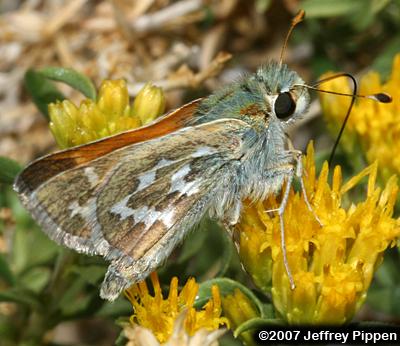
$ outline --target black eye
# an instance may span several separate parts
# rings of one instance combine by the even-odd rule
[[[294,113],[296,106],[296,104],[293,99],[290,93],[288,92],[284,92],[280,94],[279,94],[275,102],[274,107],[275,112],[276,116],[280,119],[282,119],[286,118],[290,116]]]

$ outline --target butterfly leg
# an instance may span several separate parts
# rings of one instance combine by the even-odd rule
[[[287,138],[287,143],[289,147],[288,153],[291,153],[296,163],[296,176],[299,180],[301,187],[302,193],[307,207],[313,215],[316,220],[322,228],[323,225],[319,218],[316,214],[309,201],[305,187],[303,176],[304,171],[303,170],[303,165],[302,161],[303,153],[300,151],[295,149],[292,142],[291,142],[290,138]]]
[[[283,215],[288,201],[290,190],[293,180],[295,170],[293,165],[290,165],[282,167],[285,172],[286,170],[286,174],[287,179],[285,189],[281,203],[278,209],[278,214],[280,222],[281,246],[282,253],[283,257],[284,266],[287,273],[291,289],[295,289],[295,285],[294,281],[288,261],[287,254],[285,236],[285,231]]]
[[[287,254],[285,238],[285,231],[283,215],[287,205],[291,186],[295,175],[299,179],[304,199],[308,209],[309,209],[319,224],[322,226],[321,221],[315,213],[308,199],[303,178],[302,153],[296,150],[290,150],[295,160],[295,166],[291,164],[286,165],[278,168],[274,170],[274,174],[278,175],[282,174],[283,176],[287,177],[285,189],[282,200],[280,206],[276,209],[268,210],[267,212],[273,211],[277,211],[279,216],[280,222],[281,243],[281,247],[283,256],[284,265],[289,279],[291,289],[295,289],[295,285],[288,261]]]
[[[309,201],[305,187],[304,181],[303,178],[303,172],[302,153],[299,151],[293,151],[295,156],[296,164],[296,175],[299,180],[303,196],[305,202],[307,207],[313,215],[316,220],[322,228],[323,225],[319,218],[316,214],[314,210]]]
[[[281,247],[283,258],[284,265],[286,273],[287,273],[291,289],[295,289],[295,285],[288,261],[286,246],[284,221],[283,217],[288,201],[291,187],[295,174],[297,173],[295,165],[292,163],[287,163],[287,164],[269,169],[269,176],[267,181],[271,179],[271,184],[275,184],[275,185],[280,187],[281,183],[276,184],[276,181],[281,181],[286,180],[285,188],[281,202],[278,208],[266,211],[267,212],[275,211],[278,213],[280,224]]]

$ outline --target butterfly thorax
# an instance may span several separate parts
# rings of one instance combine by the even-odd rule
[[[211,209],[211,215],[220,218],[230,213],[231,224],[235,222],[240,210],[241,200],[248,198],[255,200],[260,200],[280,189],[285,179],[286,172],[283,168],[292,163],[294,157],[286,148],[286,129],[304,113],[309,103],[308,91],[300,86],[304,83],[297,73],[288,69],[286,65],[281,66],[275,62],[271,62],[262,67],[254,74],[234,83],[217,93],[208,97],[201,103],[195,118],[195,125],[225,119],[236,119],[244,122],[242,137],[245,143],[245,149],[239,163],[230,167],[231,173],[224,176],[230,177],[229,181],[220,184],[221,188],[215,192],[215,202]],[[277,100],[283,95],[283,100]]]

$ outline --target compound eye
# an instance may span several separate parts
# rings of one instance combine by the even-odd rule
[[[284,119],[290,116],[294,113],[296,106],[296,104],[291,95],[289,92],[284,92],[279,94],[275,102],[274,107],[275,112],[276,116],[280,119]]]

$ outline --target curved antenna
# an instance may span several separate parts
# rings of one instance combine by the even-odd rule
[[[289,38],[295,26],[300,23],[304,19],[305,15],[305,11],[301,9],[292,20],[292,22],[285,39],[281,52],[279,61],[279,65],[282,65],[284,54],[285,53]]]
[[[347,73],[344,73],[340,75],[335,78],[346,77],[347,77],[351,79],[353,83],[353,92],[351,96],[352,98],[349,106],[347,112],[343,121],[337,137],[336,138],[334,145],[330,154],[328,162],[328,166],[331,167],[334,155],[343,133],[349,117],[352,109],[354,105],[357,93],[358,86],[356,80],[352,75]],[[331,80],[333,78],[325,80],[319,81],[318,85],[322,83]]]
[[[356,85],[356,81],[355,79],[351,74],[345,73],[338,73],[320,80],[315,83],[314,85],[310,86],[302,85],[310,89],[315,90],[321,92],[333,94],[343,96],[349,96],[359,98],[364,98],[371,99],[378,102],[383,103],[388,103],[392,102],[392,96],[386,93],[378,93],[369,95],[353,94],[344,93],[331,91],[327,90],[318,89],[317,86],[325,82],[341,77],[347,77],[351,79]]]
[[[317,81],[313,86],[303,85],[298,84],[293,86],[299,86],[303,87],[320,92],[343,96],[347,96],[352,97],[352,99],[335,142],[333,147],[328,161],[328,165],[331,166],[336,150],[341,138],[343,133],[352,109],[356,98],[364,98],[373,100],[382,103],[388,103],[392,102],[392,98],[389,94],[385,93],[378,93],[369,95],[365,95],[357,94],[357,88],[358,88],[356,80],[351,74],[347,73],[339,73]],[[331,91],[317,88],[317,86],[321,84],[342,77],[346,77],[350,79],[353,83],[353,93],[351,94]]]

